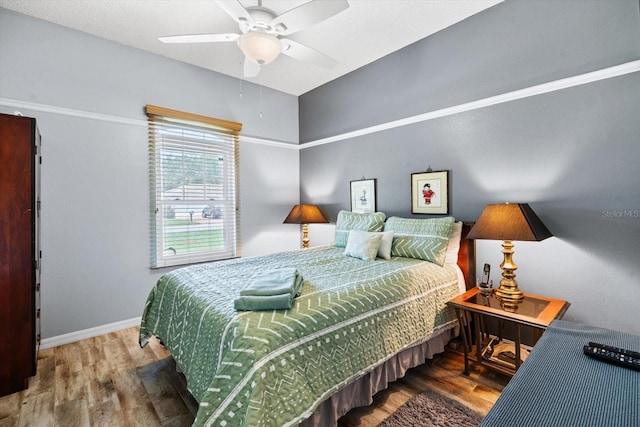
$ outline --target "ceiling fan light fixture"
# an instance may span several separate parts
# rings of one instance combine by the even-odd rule
[[[238,40],[238,45],[248,59],[260,65],[268,64],[277,58],[280,54],[282,49],[280,40],[275,36],[263,32],[251,31],[241,35]]]

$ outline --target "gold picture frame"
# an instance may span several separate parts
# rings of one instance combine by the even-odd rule
[[[434,171],[415,173],[411,174],[411,195],[412,205],[411,212],[415,214],[449,214],[449,186],[448,184],[449,170],[443,170],[441,171]]]
[[[352,212],[363,213],[372,213],[376,212],[376,179],[362,179],[360,180],[350,181],[350,187],[351,209]]]

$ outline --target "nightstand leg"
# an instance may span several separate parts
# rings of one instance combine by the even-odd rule
[[[537,328],[533,328],[533,344],[535,345],[541,336],[543,331],[543,330]]]
[[[463,319],[464,313],[456,307],[455,311],[460,325],[460,331],[462,335],[463,342],[464,358],[464,374],[469,376],[469,362],[468,364],[469,356],[469,345],[470,337],[468,336],[469,332],[469,326],[467,320]]]
[[[476,360],[481,363],[482,353],[482,340],[480,323],[484,320],[483,316],[479,314],[473,313],[474,325],[475,329],[476,345]]]
[[[515,365],[515,370],[517,371],[521,364],[521,343],[520,324],[515,324],[515,358],[516,356]]]

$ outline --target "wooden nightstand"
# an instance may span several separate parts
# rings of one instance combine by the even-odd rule
[[[515,311],[507,311],[501,306],[500,302],[493,294],[485,295],[476,287],[451,300],[446,304],[455,308],[461,327],[463,342],[465,368],[464,373],[469,375],[469,360],[474,361],[508,375],[513,375],[527,355],[531,347],[521,343],[521,326],[532,328],[532,346],[553,320],[561,318],[571,304],[566,301],[524,293],[524,299]],[[505,326],[511,329],[512,340],[506,339],[502,332]]]

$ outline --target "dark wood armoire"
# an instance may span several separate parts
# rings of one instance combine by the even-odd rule
[[[40,137],[35,119],[14,115],[0,114],[0,396],[23,390],[28,386],[28,379],[36,373],[37,356],[40,340],[40,261],[41,255],[39,238],[40,232]]]

